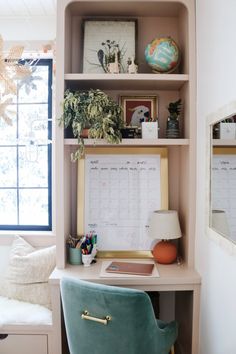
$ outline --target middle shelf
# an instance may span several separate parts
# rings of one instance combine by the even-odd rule
[[[85,146],[118,146],[116,147],[123,146],[174,146],[178,146],[189,145],[189,139],[123,139],[121,143],[117,145],[115,144],[111,144],[107,143],[104,139],[85,139]],[[64,139],[64,145],[76,145],[78,144],[77,139]]]

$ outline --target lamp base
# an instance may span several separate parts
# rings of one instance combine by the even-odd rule
[[[154,247],[152,252],[155,260],[156,260],[157,263],[164,264],[169,264],[174,263],[177,257],[177,249],[175,244],[170,242],[171,241],[166,241],[162,240],[162,241],[157,243]]]

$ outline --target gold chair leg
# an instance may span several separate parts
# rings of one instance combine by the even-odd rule
[[[172,345],[170,352],[170,354],[175,354],[174,345]]]

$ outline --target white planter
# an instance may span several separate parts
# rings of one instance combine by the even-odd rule
[[[142,138],[145,139],[157,139],[158,137],[158,122],[143,122],[141,126],[142,128]]]
[[[220,123],[220,139],[236,139],[236,123],[232,123],[234,122],[230,123]]]

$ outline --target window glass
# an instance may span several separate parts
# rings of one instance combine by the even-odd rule
[[[17,83],[17,94],[14,98],[13,103],[9,108],[12,112],[11,116],[12,120],[12,126],[7,125],[0,119],[0,135],[1,133],[0,145],[0,229],[19,230],[51,230],[51,152],[51,130],[52,108],[52,60],[46,59],[42,59],[32,68],[33,72],[31,76],[22,81]]]

